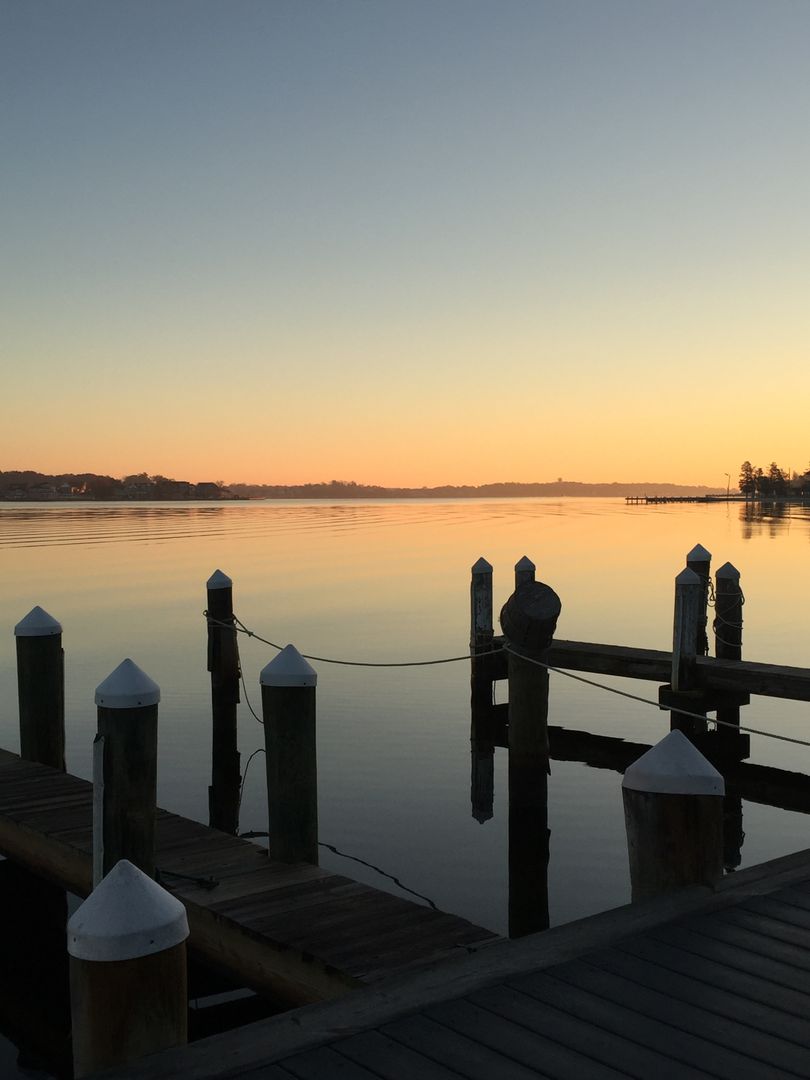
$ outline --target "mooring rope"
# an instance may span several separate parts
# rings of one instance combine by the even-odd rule
[[[545,669],[610,693],[653,706],[660,711],[672,711],[688,717],[728,727],[738,732],[745,732],[797,745],[810,747],[810,741],[804,740],[714,718],[710,719],[706,715],[664,705],[656,701],[612,687],[561,668],[556,667],[520,653],[505,644],[484,652],[427,661],[395,662],[380,662],[352,661],[316,656],[312,654],[300,654],[306,659],[318,662],[357,667],[390,668],[416,667],[438,665],[467,660],[475,660],[505,651]],[[235,616],[233,623],[211,619],[206,610],[204,614],[209,625],[219,626],[240,632],[279,651],[284,648],[250,630]],[[251,707],[251,713],[261,722]]]
[[[301,654],[305,659],[323,663],[346,666],[374,668],[400,668],[433,666],[468,660],[474,660],[499,653],[501,648],[494,648],[485,652],[471,653],[440,659],[399,662],[382,662],[360,661],[330,658],[309,654]],[[279,651],[284,647],[250,630],[235,615],[233,623],[212,619],[206,610],[203,614],[209,626],[218,626],[244,634]]]
[[[335,846],[329,843],[319,841],[318,846],[326,849],[341,857],[358,863],[371,869],[394,883],[402,890],[422,900],[435,911],[440,910],[432,899],[407,886],[396,876],[385,871],[381,868],[359,857],[341,851]],[[239,834],[240,838],[250,839],[259,838],[269,838],[270,834],[266,831],[249,830]]]

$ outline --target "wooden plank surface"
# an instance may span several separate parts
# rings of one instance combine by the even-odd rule
[[[342,996],[366,978],[385,978],[419,963],[430,963],[473,945],[492,940],[495,935],[460,918],[439,912],[310,864],[291,865],[270,862],[265,848],[159,809],[156,822],[156,859],[161,883],[186,903],[191,931],[191,944],[211,963],[245,985],[296,1004]],[[21,760],[15,755],[0,750],[0,851],[29,869],[83,896],[91,888],[92,786],[84,780]]]

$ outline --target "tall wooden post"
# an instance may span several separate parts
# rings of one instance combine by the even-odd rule
[[[122,859],[127,859],[151,878],[155,875],[155,839],[158,703],[160,699],[160,688],[130,659],[126,659],[96,688],[95,701],[98,708],[98,733],[102,747],[97,760],[100,764],[100,778],[94,768],[94,783],[102,782],[101,814],[102,825],[100,834],[94,833],[94,865],[100,865],[104,876]]]
[[[212,780],[209,790],[209,825],[234,835],[238,830],[239,793],[241,781],[237,734],[237,706],[240,700],[239,688],[240,670],[236,631],[234,622],[232,580],[219,569],[207,580],[208,646],[208,669],[211,674],[212,718]]]
[[[64,657],[62,645],[62,628],[59,622],[37,605],[14,628],[16,643],[21,757],[65,771],[64,687]]]
[[[74,1074],[77,1079],[134,1062],[148,1054],[186,1043],[188,1015],[186,941],[189,931],[184,905],[126,860],[119,861],[68,922]]]
[[[547,780],[549,768],[548,717],[549,672],[534,660],[542,661],[551,643],[561,608],[559,597],[547,584],[527,580],[518,586],[501,611],[500,621],[507,641],[509,689],[509,937],[517,937],[549,927],[548,884],[549,837],[547,807]]]
[[[493,615],[493,567],[482,557],[472,566],[471,579],[471,613],[470,632],[471,672],[471,707],[472,725],[479,730],[487,724],[492,705],[493,670],[492,655],[481,655],[491,653],[494,642]]]
[[[493,567],[482,555],[472,567],[471,576],[471,604],[470,649],[473,654],[491,650],[494,636],[493,623]]]
[[[515,565],[514,569],[515,581],[515,590],[523,584],[531,583],[535,582],[536,566],[525,554]]]
[[[708,654],[707,617],[710,574],[711,554],[702,544],[698,544],[686,555],[686,567],[698,575],[702,586],[696,626],[696,654],[702,656]]]
[[[287,863],[306,862],[318,864],[317,766],[316,751],[316,694],[317,674],[293,645],[287,645],[262,671],[260,677],[265,738],[269,825],[269,853],[272,858]]]
[[[687,567],[675,578],[675,593],[671,679],[671,687],[662,687],[659,693],[659,700],[671,709],[670,726],[672,730],[680,730],[692,735],[706,733],[707,722],[678,712],[676,707],[679,702],[683,702],[685,709],[692,713],[703,712],[705,708],[702,697],[697,691],[695,673],[704,586],[699,574]]]
[[[509,747],[522,754],[524,747],[533,754],[540,745],[548,761],[548,736],[547,731],[548,671],[533,661],[543,660],[551,643],[561,609],[559,597],[548,585],[538,582],[527,582],[517,588],[502,609],[500,619],[508,651],[509,707]]]
[[[723,875],[723,799],[725,788],[723,777],[680,731],[674,730],[627,768],[622,785],[633,901],[645,899],[678,887],[694,884],[711,884]]]
[[[714,632],[715,636],[715,654],[717,658],[735,661],[742,660],[742,611],[743,601],[739,572],[729,561],[716,571]],[[740,734],[725,725],[731,724],[740,727],[740,705],[729,696],[728,702],[719,705],[717,711],[719,741],[724,751],[732,753],[741,745]]]

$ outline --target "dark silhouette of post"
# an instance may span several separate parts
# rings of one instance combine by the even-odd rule
[[[241,781],[237,734],[237,708],[239,701],[240,666],[233,609],[232,579],[217,569],[207,581],[208,648],[208,669],[211,675],[212,715],[212,780],[209,790],[209,825],[234,835],[238,830],[239,793]]]
[[[293,645],[287,645],[262,671],[260,677],[265,737],[269,827],[269,853],[272,858],[287,863],[306,862],[318,864],[318,824],[316,734],[316,694],[317,674]]]
[[[680,730],[674,730],[639,758],[626,770],[622,786],[633,901],[643,900],[678,887],[695,884],[711,884],[723,875],[723,800],[725,785],[721,775]]]
[[[161,690],[131,659],[126,659],[96,688],[95,699],[98,716],[98,733],[94,749],[94,869],[104,877],[121,859],[127,859],[150,877],[155,877],[155,842],[158,704]],[[100,815],[101,829],[95,828]]]
[[[20,739],[20,755],[27,760],[44,764],[65,772],[64,685],[64,657],[62,645],[62,628],[59,622],[37,605],[14,628],[16,643]]]
[[[189,931],[184,905],[126,860],[120,860],[73,915],[68,923],[74,1074],[77,1079],[132,1063],[149,1054],[186,1043],[188,1009],[186,943]]]
[[[704,587],[701,577],[693,570],[687,567],[678,574],[675,580],[675,592],[671,678],[671,689],[658,697],[671,708],[670,727],[691,735],[704,733],[707,729],[706,721],[677,712],[677,702],[681,701],[688,712],[699,713],[704,711],[702,698],[697,694],[696,667]]]
[[[508,652],[509,696],[509,937],[518,937],[547,928],[549,924],[548,893],[549,832],[547,806],[547,790],[549,766],[548,721],[549,672],[542,664],[552,640],[561,608],[559,597],[548,585],[526,579],[518,586],[501,611],[500,619]]]
[[[696,653],[701,656],[708,655],[707,615],[710,575],[711,554],[702,544],[698,544],[686,555],[686,566],[699,576],[702,587],[696,625]]]

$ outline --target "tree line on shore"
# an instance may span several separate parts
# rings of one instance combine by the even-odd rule
[[[802,474],[780,468],[775,461],[770,463],[766,471],[747,460],[741,464],[738,486],[741,493],[747,496],[764,496],[787,497],[793,495],[810,495],[810,467]]]

